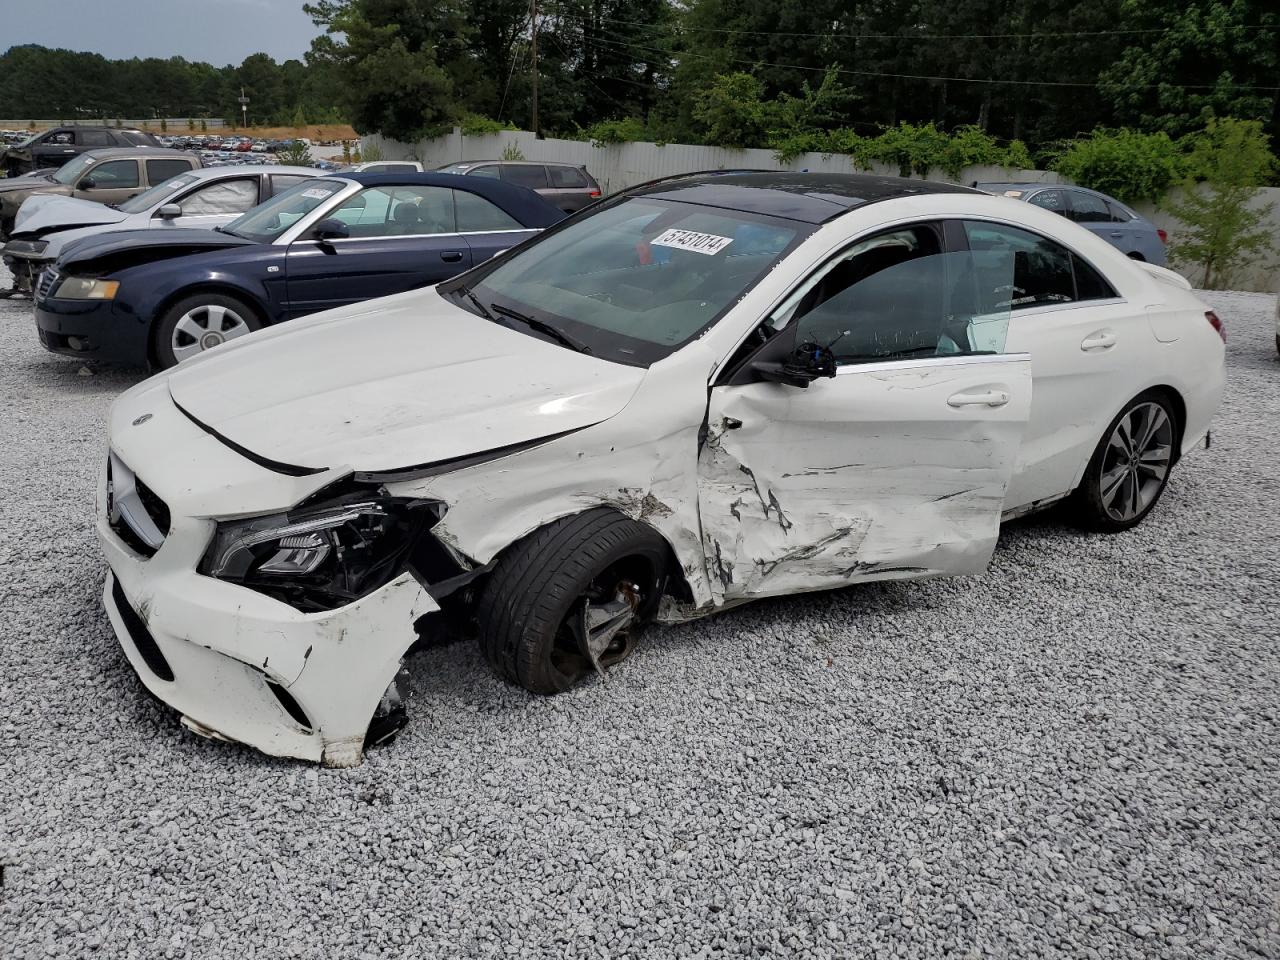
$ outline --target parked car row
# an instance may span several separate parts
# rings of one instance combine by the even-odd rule
[[[1097,234],[1035,205],[948,184],[853,175],[718,173],[669,178],[623,192],[570,217],[532,192],[489,175],[363,173],[306,179],[216,231],[154,229],[101,234],[73,242],[39,278],[34,309],[42,340],[59,353],[181,364],[125,393],[113,407],[98,493],[97,532],[109,565],[102,601],[140,680],[196,733],[336,766],[352,765],[406,722],[398,675],[409,649],[449,628],[469,631],[498,675],[535,693],[553,694],[615,667],[634,649],[638,623],[701,617],[751,600],[870,581],[978,573],[988,565],[1003,520],[1063,500],[1080,523],[1108,533],[1130,529],[1154,510],[1178,461],[1206,438],[1224,384],[1222,325],[1176,273],[1127,257]]]
[[[534,161],[505,161],[467,161],[449,164],[438,168],[438,172],[497,179],[534,190],[567,213],[575,212],[602,197],[600,186],[583,165]]]
[[[161,147],[154,135],[137,129],[96,126],[70,126],[55,128],[37,133],[0,151],[0,168],[11,178],[39,169],[60,167],[74,157],[87,151],[111,147]]]

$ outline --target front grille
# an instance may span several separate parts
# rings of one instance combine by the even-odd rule
[[[37,298],[42,299],[48,297],[58,278],[57,272],[52,268],[48,268],[41,273],[38,279],[36,290]]]
[[[143,620],[130,604],[117,579],[112,576],[112,598],[129,636],[147,666],[155,676],[164,681],[174,681],[174,675],[171,668]]]
[[[169,509],[164,501],[141,481],[119,457],[110,453],[107,466],[107,518],[111,529],[134,551],[145,557],[152,557],[167,538],[171,520]]]

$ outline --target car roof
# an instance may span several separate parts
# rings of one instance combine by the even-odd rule
[[[853,209],[884,200],[918,195],[981,192],[955,184],[912,179],[853,174],[756,171],[729,172],[708,171],[644,184],[627,192],[628,196],[650,196],[720,208],[780,217],[815,224],[826,222]]]
[[[564,212],[532,190],[495,179],[432,172],[424,173],[404,171],[383,173],[337,172],[331,175],[335,179],[346,179],[366,187],[389,186],[434,186],[458,189],[479,195],[493,202],[529,228],[549,226],[564,218]]]
[[[248,176],[260,174],[282,174],[295,176],[300,175],[319,178],[324,176],[326,172],[315,168],[260,163],[256,164],[224,165],[198,168],[179,175],[196,177],[200,179],[209,179],[221,177]]]
[[[485,164],[499,164],[516,166],[521,165],[555,166],[560,167],[570,167],[576,169],[585,169],[585,165],[559,161],[527,160],[506,160],[500,159],[491,159],[456,161],[445,165],[449,167],[466,166],[475,166]]]
[[[182,151],[161,147],[143,146],[101,148],[87,151],[83,154],[96,159],[103,159],[123,157],[144,157],[150,159],[161,157],[167,157],[191,159],[193,155],[191,151]]]

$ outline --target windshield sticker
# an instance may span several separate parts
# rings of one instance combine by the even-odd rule
[[[652,240],[650,244],[675,248],[697,253],[714,256],[733,242],[733,238],[672,228]]]
[[[331,196],[334,191],[320,188],[310,188],[302,192],[302,196],[309,198],[321,200],[326,199]]]

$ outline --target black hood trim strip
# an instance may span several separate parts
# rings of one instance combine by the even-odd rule
[[[356,471],[351,478],[357,482],[374,483],[391,483],[409,481],[440,475],[528,450],[596,426],[597,422],[546,436],[458,457],[415,466],[377,471]]]
[[[179,404],[170,392],[170,399],[176,409],[202,430],[242,456],[258,465],[284,475],[298,477],[315,475],[326,472],[329,468],[309,468],[280,462],[262,456],[234,442],[199,420]]]

